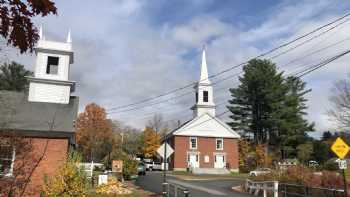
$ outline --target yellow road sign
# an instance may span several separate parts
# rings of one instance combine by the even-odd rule
[[[331,147],[331,149],[340,159],[344,159],[347,154],[348,153],[350,149],[348,145],[339,137],[338,137]]]

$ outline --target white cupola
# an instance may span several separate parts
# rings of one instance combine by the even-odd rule
[[[31,102],[39,102],[54,103],[69,104],[70,93],[74,92],[75,86],[75,81],[69,81],[69,72],[70,66],[73,62],[73,56],[72,43],[70,31],[68,33],[66,42],[61,42],[49,41],[45,39],[43,35],[42,29],[40,26],[39,36],[40,36],[39,40],[35,49],[36,57],[36,61],[34,73],[34,77],[27,77],[30,82],[29,89],[29,93],[28,100]]]
[[[206,60],[206,55],[205,48],[203,48],[202,55],[202,59],[200,75],[200,79],[198,83],[194,87],[196,91],[195,96],[196,94],[196,104],[191,108],[194,112],[194,117],[200,116],[201,115],[205,113],[207,113],[213,116],[215,116],[215,106],[213,96],[213,89],[210,81],[208,76],[208,72]]]

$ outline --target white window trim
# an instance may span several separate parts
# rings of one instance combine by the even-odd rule
[[[189,143],[190,145],[190,149],[193,150],[199,149],[198,148],[198,141],[197,137],[190,137]],[[196,145],[196,146],[194,149],[192,146],[192,139],[195,139]]]
[[[12,146],[12,158],[10,159],[0,158],[0,160],[11,160],[11,164],[9,172],[6,174],[4,174],[0,173],[0,175],[7,177],[11,177],[13,175],[13,171],[15,158],[15,151],[16,153],[15,148],[16,147]],[[8,146],[10,146],[9,144]]]
[[[203,103],[208,103],[209,101],[209,91],[207,90],[205,90],[202,92],[203,96]],[[207,94],[207,101],[205,101],[204,93],[206,92]]]
[[[47,73],[45,69],[45,74],[51,76],[55,76],[59,75],[59,70],[60,66],[59,68],[60,63],[60,59],[62,59],[58,56],[54,55],[47,55],[46,58],[46,67],[45,67],[47,70],[48,62],[49,57],[57,57],[58,59],[58,65],[54,65],[57,66],[57,73],[53,74],[55,73]]]
[[[223,150],[224,148],[224,139],[222,138],[216,138],[216,141],[215,146],[216,150]],[[217,143],[220,139],[222,141],[222,145],[221,148],[219,148],[217,147],[218,143]]]

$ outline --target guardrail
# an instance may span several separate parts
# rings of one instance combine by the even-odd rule
[[[258,196],[261,191],[263,192],[263,197],[267,197],[267,192],[269,191],[273,192],[273,196],[276,197],[278,197],[278,191],[279,184],[278,186],[278,181],[267,181],[257,182],[246,179],[246,184],[245,186],[247,191],[251,194]]]
[[[303,185],[299,185],[286,183],[280,183],[280,192],[282,197],[344,197],[344,190],[342,189],[322,188],[318,187],[308,187]]]
[[[247,179],[246,180],[245,188],[247,192],[252,195],[257,196],[262,193],[263,197],[267,197],[268,193],[272,193],[274,197],[344,197],[344,190],[342,189],[321,188],[317,187],[310,187],[303,185],[292,184],[286,183],[280,183],[277,181],[254,181]]]
[[[190,195],[190,193],[188,189],[179,185],[168,183],[163,183],[163,187],[167,188],[166,189],[164,193],[163,191],[163,196],[170,197],[189,197]]]

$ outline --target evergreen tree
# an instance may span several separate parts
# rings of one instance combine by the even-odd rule
[[[276,129],[276,125],[274,125],[276,117],[273,117],[277,110],[281,109],[285,88],[283,85],[283,80],[282,73],[277,72],[275,64],[267,60],[252,59],[248,64],[243,67],[244,75],[239,78],[240,84],[237,88],[231,88],[230,90],[232,98],[229,102],[230,106],[228,108],[232,114],[230,117],[233,121],[228,124],[234,129],[246,133],[252,133],[254,137],[254,142],[258,144],[265,143],[271,135]]]
[[[320,164],[322,164],[328,160],[330,158],[328,158],[330,150],[330,146],[326,143],[321,141],[314,141],[313,144],[313,158]]]
[[[325,131],[327,132],[323,132],[322,139],[322,141],[326,141],[332,138],[333,136],[331,132],[329,131]]]
[[[232,121],[228,123],[234,130],[240,131],[244,135],[247,133],[252,133],[254,137],[254,143],[259,144],[267,142],[274,145],[288,147],[288,150],[296,150],[297,145],[305,143],[308,138],[305,132],[313,130],[313,124],[309,124],[304,118],[306,108],[307,110],[305,95],[312,90],[306,89],[306,83],[295,77],[289,77],[285,78],[281,75],[284,73],[276,71],[276,65],[267,60],[253,59],[249,63],[243,67],[244,75],[239,78],[240,84],[237,88],[230,88],[232,98],[229,102],[228,108],[232,114],[230,117]]]
[[[0,66],[0,90],[19,91],[23,91],[27,89],[28,85],[28,80],[24,77],[28,76],[32,76],[33,74],[32,72],[25,69],[24,66],[15,62],[12,62],[9,64],[6,63]]]
[[[307,120],[303,118],[306,114],[305,110],[307,109],[306,102],[308,101],[305,97],[306,94],[312,90],[310,89],[305,89],[307,84],[299,79],[299,78],[291,76],[286,78],[285,83],[287,90],[283,104],[283,108],[279,111],[277,111],[276,116],[280,115],[279,120],[279,131],[278,142],[282,144],[282,146],[288,146],[294,149],[300,144],[307,142],[308,137],[306,133],[308,131],[313,131],[314,123],[309,124]]]

